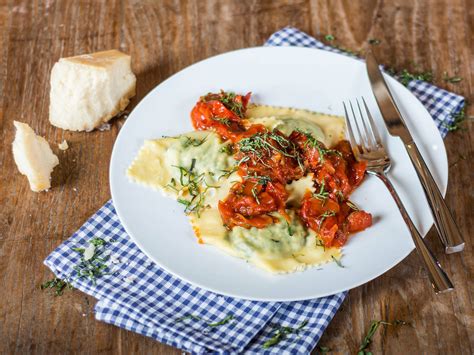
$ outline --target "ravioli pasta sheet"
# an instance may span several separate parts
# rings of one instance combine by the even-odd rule
[[[195,202],[189,181],[195,182],[202,194],[201,208],[199,214],[192,211],[188,214],[194,231],[199,240],[206,244],[212,245],[233,256],[247,260],[257,267],[273,273],[285,273],[299,271],[311,266],[323,264],[341,256],[339,248],[324,248],[314,232],[304,227],[293,211],[287,210],[292,222],[288,223],[279,213],[273,213],[278,222],[261,229],[236,227],[229,231],[223,225],[217,204],[227,196],[233,184],[242,179],[236,172],[236,161],[226,147],[228,143],[222,142],[216,133],[209,131],[196,131],[177,136],[145,141],[137,156],[128,169],[126,174],[133,181],[160,191],[187,206]],[[344,132],[344,120],[340,117],[325,115],[303,110],[253,105],[247,109],[248,125],[259,123],[271,130],[277,129],[288,135],[297,128],[310,132],[318,139],[330,147],[343,138]],[[289,194],[287,206],[297,207],[306,191],[313,191],[312,174],[308,175],[285,186]]]

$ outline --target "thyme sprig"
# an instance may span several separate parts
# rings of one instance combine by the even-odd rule
[[[308,323],[308,320],[304,320],[299,326],[295,328],[284,326],[278,326],[274,333],[273,332],[273,336],[264,343],[263,346],[264,349],[267,349],[277,344],[281,341],[285,339],[288,335],[294,333],[298,334],[300,330],[304,328]]]

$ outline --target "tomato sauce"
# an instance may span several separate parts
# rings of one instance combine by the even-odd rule
[[[225,200],[219,202],[219,210],[225,226],[231,230],[234,226],[263,228],[279,220],[270,214],[277,211],[288,220],[286,209],[288,194],[285,185],[299,179],[311,172],[314,176],[315,193],[308,191],[302,199],[298,214],[305,225],[315,231],[323,242],[325,247],[341,247],[346,243],[349,234],[361,231],[372,225],[372,217],[370,213],[360,210],[348,200],[349,196],[365,177],[366,163],[355,161],[350,145],[347,141],[341,141],[333,148],[329,149],[307,132],[295,130],[288,136],[277,130],[270,131],[262,125],[258,124],[246,128],[244,124],[246,117],[246,111],[250,98],[250,92],[244,96],[222,91],[216,94],[210,93],[200,98],[191,112],[192,124],[196,130],[214,130],[221,138],[232,142],[238,167],[238,172],[243,181],[234,184]]]

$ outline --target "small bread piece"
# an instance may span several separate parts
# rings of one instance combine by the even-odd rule
[[[51,85],[50,96],[49,119],[52,125],[63,129],[75,131],[91,131],[109,120],[125,109],[129,102],[130,98],[134,96],[136,91],[136,78],[131,69],[131,57],[117,50],[110,50],[61,59],[53,66],[51,74]]]
[[[14,159],[19,171],[28,178],[31,190],[37,192],[49,189],[51,185],[50,180],[50,176],[55,166],[59,164],[58,156],[54,155],[47,141],[42,137],[35,134],[31,127],[24,123],[13,121],[17,130],[12,147]]]

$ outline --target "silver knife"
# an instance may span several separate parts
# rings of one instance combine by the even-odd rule
[[[366,56],[366,65],[369,78],[374,95],[388,130],[391,135],[400,137],[405,146],[421,182],[433,215],[438,234],[447,254],[463,251],[465,244],[460,232],[427,166],[410,133],[400,112],[387,84],[384,79],[374,55],[369,51]]]

